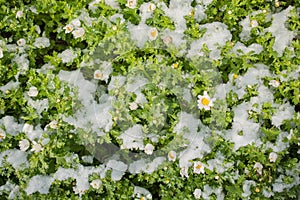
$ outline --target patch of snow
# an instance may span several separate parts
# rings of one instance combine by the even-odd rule
[[[27,194],[28,195],[32,194],[36,192],[38,192],[42,194],[47,194],[49,191],[51,185],[54,180],[55,179],[49,176],[37,175],[30,179],[26,189],[25,190]]]
[[[202,48],[205,43],[210,51],[211,51],[209,57],[212,59],[219,59],[220,57],[221,51],[219,48],[226,44],[226,42],[231,40],[232,36],[226,25],[220,22],[212,22],[214,23],[203,24],[205,25],[200,25],[199,29],[206,29],[206,31],[203,36],[199,39],[194,41],[191,45],[191,49],[189,51],[187,57],[190,58],[199,56]]]
[[[243,43],[239,42],[237,42],[233,48],[232,51],[233,52],[238,55],[248,54],[249,52],[253,51],[253,54],[258,54],[262,52],[263,48],[261,45],[257,44],[251,44],[250,46],[246,47]],[[241,50],[242,52],[241,54],[238,50]]]
[[[145,136],[145,135],[142,130],[142,126],[138,124],[137,124],[132,127],[128,129],[119,136],[120,139],[122,139],[123,143],[121,147],[121,148],[126,149],[138,149],[142,150],[144,149],[144,145],[143,140]]]
[[[291,103],[285,103],[287,104],[280,105],[280,106],[277,111],[272,117],[271,120],[272,120],[272,124],[277,127],[281,127],[280,126],[284,120],[292,119],[293,117],[294,112],[295,114],[294,108],[289,104]]]
[[[14,169],[21,170],[19,169],[23,169],[29,167],[29,163],[27,159],[27,152],[21,151],[17,149],[10,149],[12,150],[8,150],[7,157],[6,161],[12,165]]]
[[[251,194],[251,187],[256,185],[255,181],[251,180],[245,180],[243,186],[243,191],[242,196],[245,197],[249,197]]]
[[[10,116],[6,116],[0,119],[0,128],[3,125],[5,129],[5,132],[10,135],[15,136],[20,132],[22,131],[22,127],[24,127],[20,124],[16,123],[16,120],[15,122],[14,117]]]
[[[275,37],[275,41],[273,45],[273,49],[278,52],[279,55],[282,56],[282,54],[285,48],[290,44],[294,37],[295,33],[294,33],[286,28],[285,24],[287,20],[290,15],[290,11],[294,8],[291,6],[289,6],[289,7],[282,11],[273,15],[272,25],[264,31],[266,31],[271,32],[274,37]]]

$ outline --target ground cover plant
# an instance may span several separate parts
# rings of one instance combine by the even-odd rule
[[[300,65],[299,20],[300,6],[298,1],[246,0],[223,1],[219,0],[155,0],[151,1],[133,0],[80,0],[76,1],[42,0],[0,1],[0,199],[219,199],[300,199],[300,163],[299,159],[300,133]]]

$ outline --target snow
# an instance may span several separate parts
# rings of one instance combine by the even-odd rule
[[[248,120],[248,114],[247,110],[251,110],[251,104],[247,102],[243,102],[243,103],[234,108],[234,117],[233,121],[232,128],[231,130],[226,131],[226,135],[225,137],[231,141],[234,142],[234,150],[236,150],[243,146],[245,146],[252,143],[260,143],[259,135],[259,131],[260,125],[251,121]],[[238,135],[240,131],[242,131],[242,135]]]
[[[18,82],[13,81],[9,81],[9,82],[2,86],[0,86],[0,90],[3,92],[6,92],[7,91],[18,87],[20,83]]]
[[[128,167],[126,164],[120,161],[113,160],[109,160],[107,164],[106,165],[108,169],[112,169],[111,177],[113,181],[117,181],[121,179]]]
[[[244,192],[242,194],[243,197],[249,197],[251,194],[251,187],[256,185],[255,181],[251,180],[246,180],[244,181],[243,190]]]
[[[143,159],[135,161],[130,164],[128,169],[131,174],[137,174],[142,172],[146,165],[146,161]]]
[[[139,25],[135,25],[130,23],[129,22],[127,26],[128,28],[129,33],[130,31],[130,36],[132,40],[136,42],[137,47],[142,48],[144,45],[148,40],[148,33],[151,28],[151,27],[145,24],[140,23]]]
[[[200,124],[201,123],[199,119],[197,119],[191,114],[184,112],[179,112],[178,115],[179,121],[177,125],[175,126],[173,131],[179,134],[183,131],[186,130],[189,132],[193,133],[197,132],[198,128],[198,127]]]
[[[165,161],[166,161],[166,158],[164,157],[156,157],[152,162],[148,163],[144,166],[144,170],[143,171],[149,174],[152,174],[158,167],[159,166]]]
[[[101,97],[102,103],[98,105],[94,99],[94,94],[96,90],[96,85],[92,82],[85,80],[82,73],[78,70],[71,72],[61,71],[59,74],[60,79],[68,82],[72,85],[78,88],[78,93],[79,99],[84,106],[76,112],[74,117],[64,117],[64,120],[78,128],[82,128],[87,130],[91,129],[95,132],[99,133],[99,129],[103,129],[107,133],[112,127],[112,117],[110,113],[111,109],[112,109],[111,102],[114,98],[109,96],[105,94]],[[100,133],[101,136],[104,133]]]
[[[281,127],[280,126],[284,120],[292,119],[293,118],[294,110],[293,106],[290,105],[290,103],[285,103],[287,104],[280,105],[280,106],[276,112],[272,117],[271,120],[272,120],[272,124],[277,127]]]
[[[20,187],[9,181],[7,181],[4,185],[0,186],[0,195],[1,195],[3,191],[10,192],[8,198],[9,199],[16,199],[19,194],[19,189]]]
[[[58,180],[62,181],[67,179],[76,177],[77,173],[75,170],[70,168],[70,169],[59,167],[57,171],[54,173],[53,177]]]
[[[183,33],[186,29],[186,21],[184,18],[184,16],[188,15],[189,13],[192,9],[190,0],[186,1],[176,0],[171,0],[168,8],[166,5],[162,4],[162,10],[164,11],[165,15],[169,17],[174,23],[176,31],[177,32]]]
[[[255,52],[252,54],[258,54],[262,52],[263,48],[261,45],[257,44],[251,44],[250,46],[246,47],[243,43],[239,42],[237,42],[233,48],[232,50],[235,54],[240,55],[247,54],[252,51]],[[242,52],[241,54],[238,50],[241,50]]]
[[[192,42],[191,47],[191,48],[188,53],[187,58],[191,58],[195,56],[199,56],[202,48],[204,44],[206,44],[208,48],[211,52],[210,51],[209,57],[212,59],[218,59],[220,58],[221,50],[217,47],[220,47],[226,44],[226,42],[231,40],[232,36],[226,25],[220,22],[212,22],[214,23],[209,23],[202,25],[200,25],[199,29],[206,29],[206,31],[203,36],[199,39]]]
[[[279,56],[282,56],[282,54],[285,48],[290,44],[294,37],[294,33],[286,28],[285,24],[287,20],[290,15],[290,11],[294,8],[291,6],[289,6],[289,7],[282,11],[273,15],[272,25],[268,28],[267,27],[266,31],[271,32],[274,37],[275,37],[275,41],[273,45],[273,49],[277,52],[278,52]]]
[[[205,8],[201,5],[197,5],[194,9],[194,16],[196,21],[199,22],[202,20],[207,18],[207,15],[205,13]]]
[[[121,147],[121,148],[126,149],[138,149],[142,150],[144,149],[144,145],[143,140],[145,136],[145,135],[142,130],[142,126],[138,124],[137,124],[123,132],[119,137],[121,140],[122,138],[123,143]]]
[[[5,132],[10,135],[15,136],[20,132],[22,131],[22,127],[23,127],[22,125],[15,122],[14,117],[10,116],[6,116],[0,119],[0,128],[3,125],[5,129]]]
[[[36,100],[32,100],[34,99],[25,96],[25,98],[27,101],[29,106],[34,107],[32,108],[36,109],[37,113],[41,116],[41,114],[43,111],[47,111],[48,109],[49,104],[48,99]]]
[[[22,170],[23,169],[29,167],[29,163],[27,159],[27,153],[19,150],[17,149],[10,149],[12,150],[8,150],[7,157],[6,161],[12,165],[14,169],[18,170]]]
[[[32,194],[36,192],[38,192],[42,194],[47,194],[49,191],[51,185],[54,180],[55,179],[49,176],[37,175],[30,179],[26,189],[25,190],[27,194],[28,195]]]

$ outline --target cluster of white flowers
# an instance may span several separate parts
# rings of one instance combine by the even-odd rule
[[[66,34],[68,33],[72,33],[74,38],[77,39],[77,38],[81,38],[83,37],[85,33],[85,29],[81,27],[81,23],[79,19],[73,19],[72,21],[63,28],[64,29]]]

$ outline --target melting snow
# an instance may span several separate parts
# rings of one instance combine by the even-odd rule
[[[226,42],[231,40],[232,36],[230,32],[227,28],[227,25],[224,24],[219,22],[213,22],[213,23],[201,25],[199,28],[202,29],[206,29],[206,31],[204,35],[199,39],[191,43],[191,48],[188,53],[187,57],[192,58],[190,57],[198,56],[204,44],[206,44],[209,50],[211,50],[210,55],[209,55],[211,59],[219,59],[220,57],[221,51],[218,47],[222,46],[226,44]]]
[[[275,41],[273,47],[274,50],[278,52],[280,56],[281,56],[285,48],[290,44],[294,37],[294,33],[286,28],[285,24],[290,14],[290,12],[293,8],[294,7],[290,6],[288,8],[280,12],[273,15],[272,25],[268,28],[265,30],[271,32],[274,37],[275,37]]]
[[[55,179],[49,176],[35,175],[37,176],[32,177],[29,182],[26,189],[25,190],[28,196],[29,195],[33,193],[38,192],[42,194],[47,194],[49,191],[51,185],[54,180]]]

